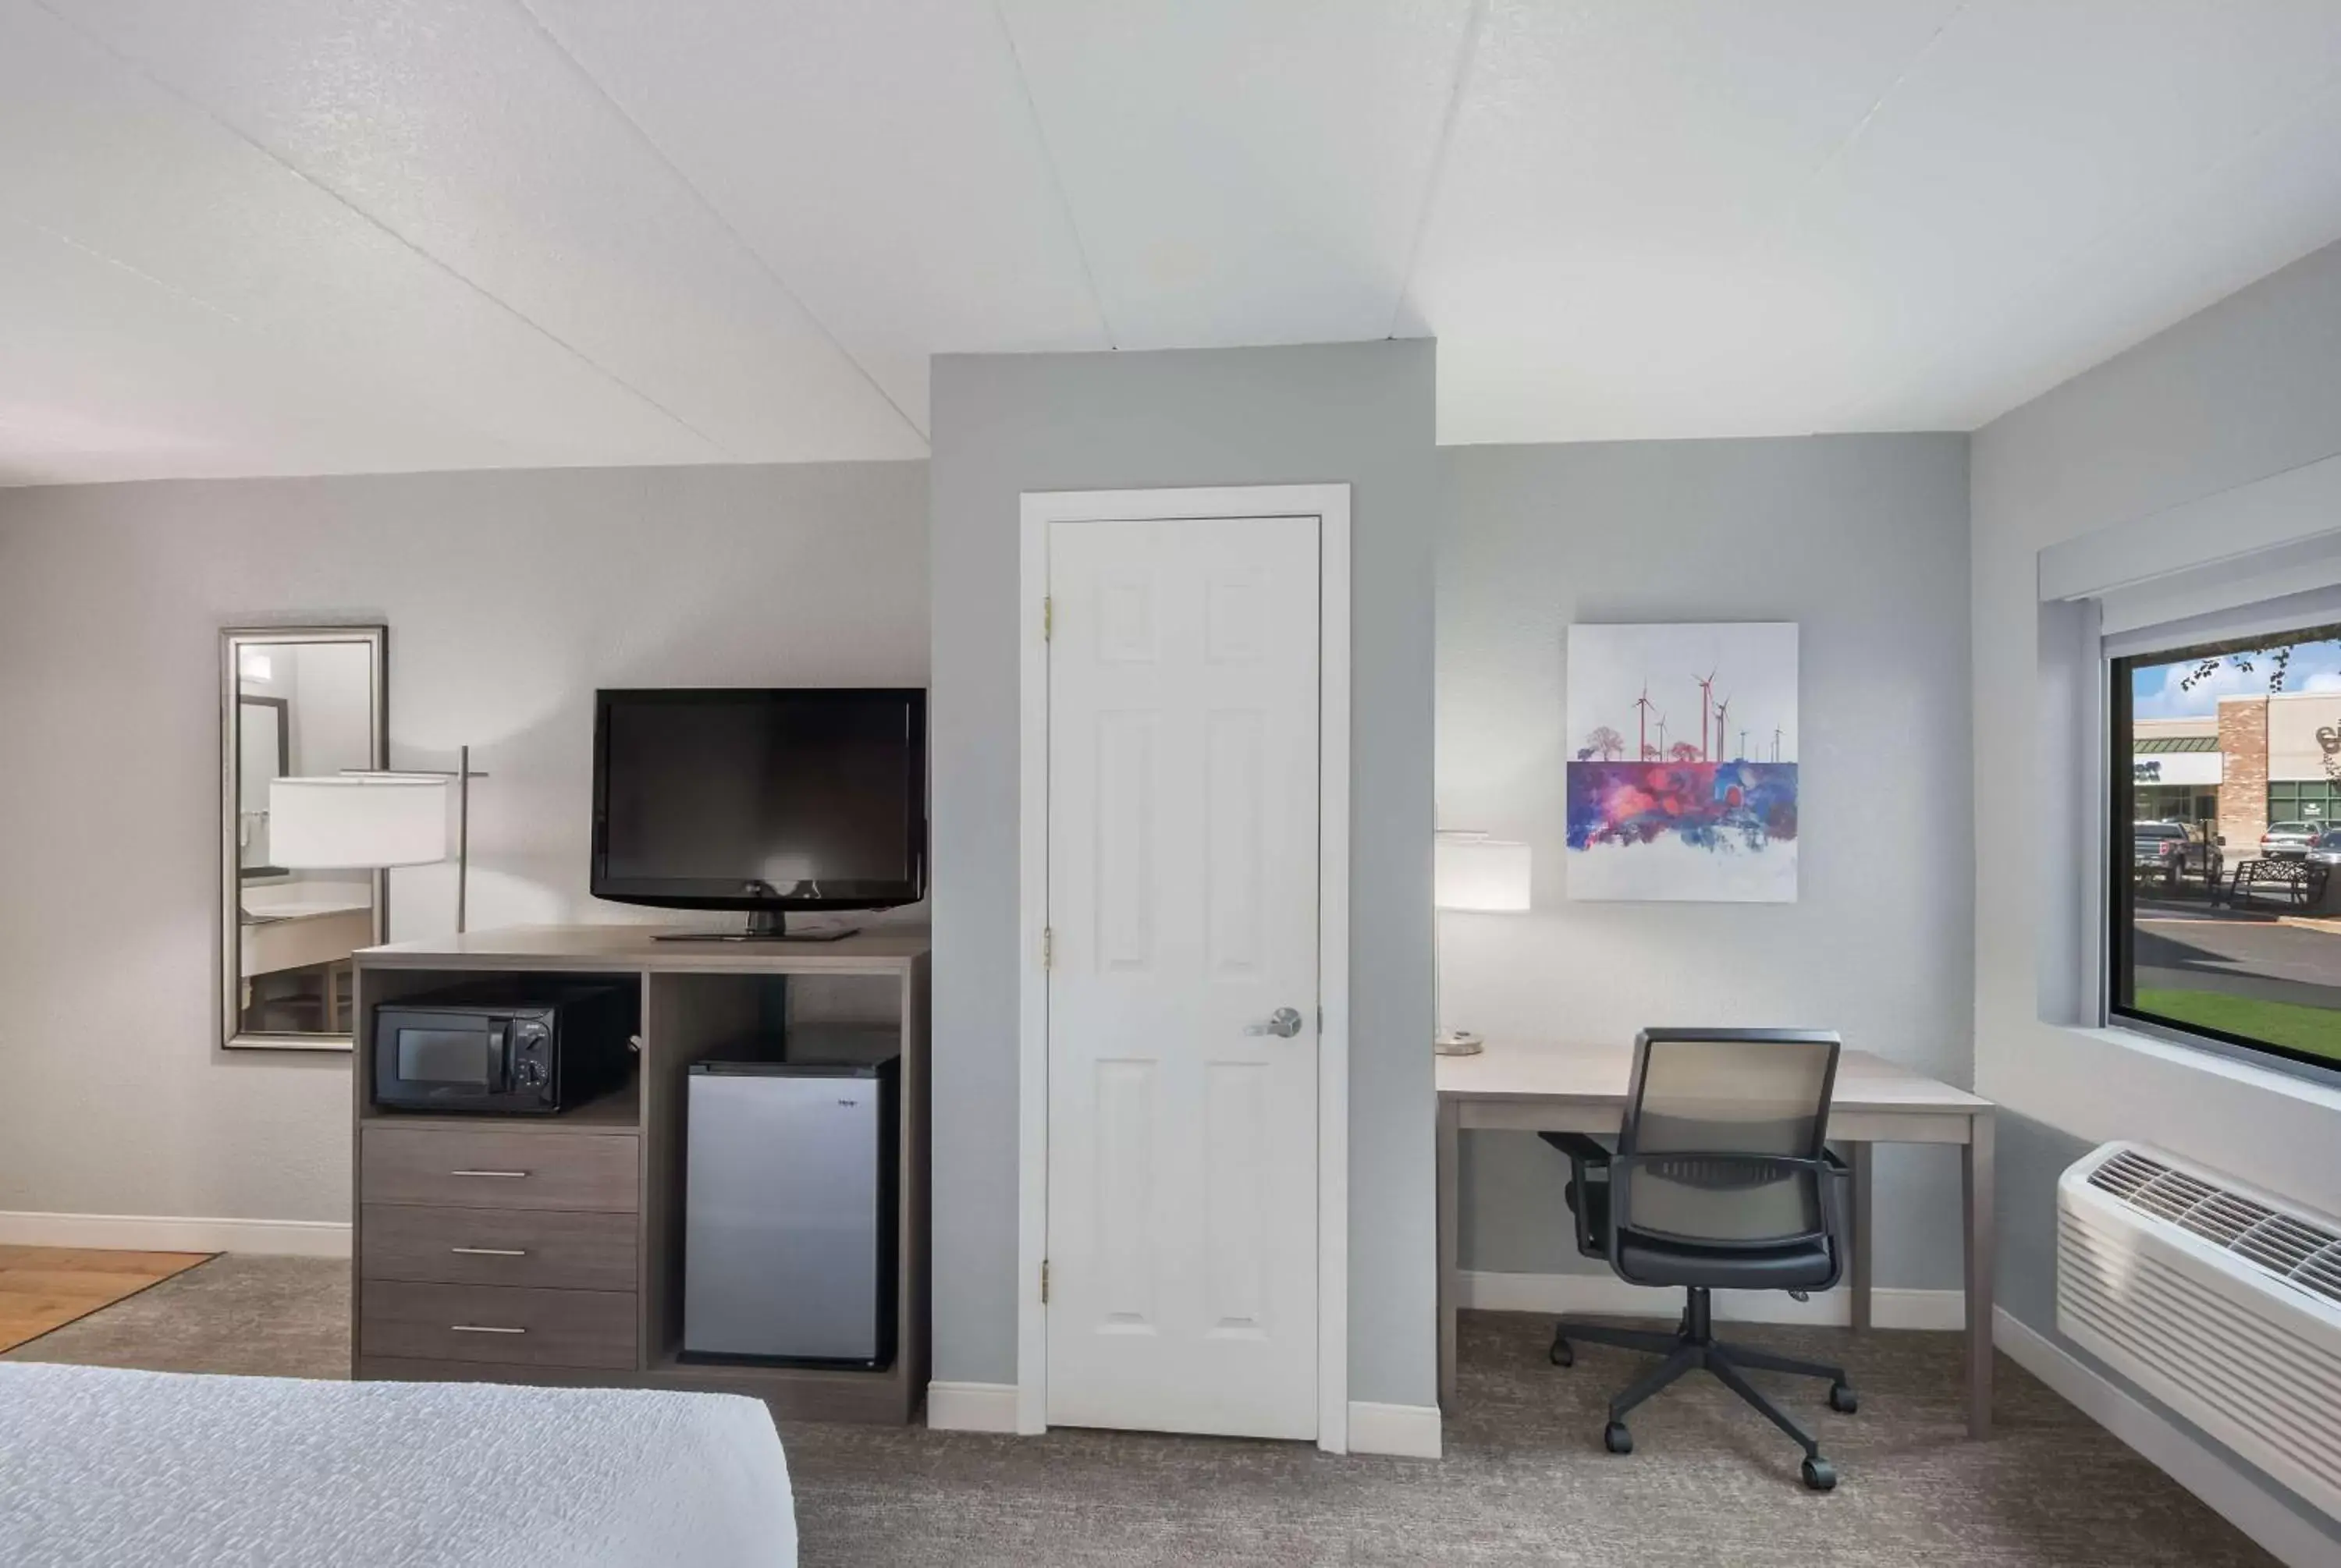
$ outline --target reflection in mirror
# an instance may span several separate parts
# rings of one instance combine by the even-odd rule
[[[319,870],[280,865],[270,849],[269,781],[282,777],[319,777],[384,767],[387,749],[384,709],[385,631],[380,627],[232,630],[224,635],[223,839],[223,1042],[231,1047],[347,1049],[352,1027],[352,953],[384,939],[384,914],[380,875],[364,870]]]
[[[284,697],[239,694],[239,829],[242,851],[240,864],[244,878],[283,873],[271,863],[267,829],[269,780],[291,775],[286,722],[287,701]]]

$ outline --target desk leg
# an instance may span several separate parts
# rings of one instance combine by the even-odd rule
[[[1866,1141],[1851,1144],[1852,1267],[1851,1294],[1851,1327],[1858,1333],[1872,1328],[1874,1211],[1873,1145]]]
[[[1437,1113],[1436,1166],[1438,1252],[1438,1390],[1441,1406],[1452,1408],[1457,1385],[1457,1317],[1459,1291],[1459,1111],[1456,1101],[1439,1099]]]
[[[1994,1363],[1993,1279],[1996,1241],[1995,1229],[1994,1114],[1987,1108],[1970,1116],[1970,1141],[1963,1146],[1963,1190],[1966,1223],[1966,1305],[1967,1345],[1968,1428],[1971,1437],[1987,1437],[1990,1431]]]

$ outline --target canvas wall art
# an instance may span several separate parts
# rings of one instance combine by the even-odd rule
[[[1798,628],[1793,622],[1670,625],[1579,625],[1569,628],[1567,652],[1567,893],[1571,899],[1793,902],[1798,888]]]

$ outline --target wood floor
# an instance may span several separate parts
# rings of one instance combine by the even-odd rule
[[[0,1353],[28,1341],[208,1260],[214,1254],[0,1245]]]

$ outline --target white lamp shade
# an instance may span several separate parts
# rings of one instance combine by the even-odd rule
[[[269,856],[275,863],[293,869],[373,869],[437,863],[450,858],[449,780],[437,778],[374,776],[277,778],[270,783]]]
[[[1527,843],[1499,840],[1474,834],[1439,834],[1435,842],[1435,904],[1441,909],[1514,912],[1531,908],[1532,851]]]

